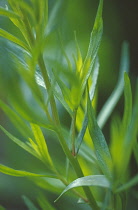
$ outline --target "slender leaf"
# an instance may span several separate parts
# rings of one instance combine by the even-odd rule
[[[46,36],[50,34],[55,28],[58,23],[57,22],[58,19],[62,17],[61,16],[60,13],[61,15],[61,10],[63,11],[64,4],[65,2],[62,0],[58,1],[54,4],[54,5],[50,14],[49,15],[48,23],[45,31]],[[62,15],[63,13],[62,11]]]
[[[14,12],[6,9],[2,7],[0,7],[0,15],[10,17],[8,18],[12,18],[19,19],[20,17],[20,16]]]
[[[97,123],[95,116],[94,116],[95,114],[93,109],[91,103],[89,96],[88,97],[87,111],[88,119],[88,126],[90,134],[91,137],[93,142],[97,158],[99,165],[104,174],[111,178],[111,174],[112,162],[111,156],[109,150],[104,136]]]
[[[77,187],[86,186],[96,186],[106,188],[110,188],[110,184],[106,177],[103,175],[89,175],[91,176],[82,177],[77,179],[68,185],[65,189],[55,201],[56,202],[63,194],[69,190]]]
[[[29,210],[39,210],[33,203],[30,199],[25,196],[22,196],[23,199],[25,203]]]
[[[28,137],[32,137],[32,133],[28,126],[27,125],[19,116],[20,115],[17,115],[15,111],[14,111],[7,105],[2,101],[0,99],[0,106],[5,113],[9,118],[11,121],[19,131],[20,131],[22,135],[28,138]]]
[[[97,57],[95,64],[93,75],[92,78],[92,82],[93,80],[90,90],[90,94],[89,92],[90,96],[90,100],[92,101],[93,100],[96,88],[97,81],[98,77],[99,69],[99,62]],[[87,112],[84,117],[84,118],[81,131],[79,133],[77,139],[77,153],[78,153],[82,142],[87,128],[88,122]]]
[[[136,92],[135,99],[135,103],[133,109],[132,117],[131,122],[130,124],[127,132],[126,135],[124,142],[124,148],[123,152],[124,150],[123,157],[123,163],[121,171],[121,176],[124,172],[125,173],[127,167],[129,162],[133,147],[135,144],[137,138],[138,130],[138,107],[137,109],[138,105],[138,80],[137,82]],[[127,150],[127,154],[126,156],[126,152]]]
[[[125,103],[124,109],[123,124],[123,131],[121,132],[125,131],[123,132],[127,132],[127,130],[131,120],[132,110],[132,94],[130,82],[128,75],[125,73],[124,75],[124,79],[125,83],[124,87]]]
[[[4,165],[0,164],[0,172],[11,176],[22,177],[43,177],[56,178],[56,175],[48,174],[38,174],[25,171],[17,170],[11,168]]]
[[[32,148],[25,143],[20,140],[14,136],[5,129],[0,125],[0,129],[15,143],[22,148],[34,156],[38,158],[38,156]]]
[[[131,180],[126,183],[122,185],[118,188],[117,189],[115,192],[117,192],[115,193],[121,192],[133,187],[133,186],[138,184],[138,175],[136,175],[136,176],[131,179]]]
[[[35,124],[31,124],[32,130],[34,134],[35,139],[39,149],[40,153],[42,156],[44,160],[49,161],[47,162],[51,165],[53,165],[51,158],[49,154],[48,148],[43,134],[39,126]]]
[[[83,65],[81,73],[82,81],[82,93],[85,88],[87,81],[90,75],[93,68],[94,63],[97,56],[98,51],[102,36],[103,28],[102,14],[103,4],[103,0],[100,0],[100,1],[96,17],[94,24],[94,26],[91,34],[89,46],[87,54]]]
[[[124,83],[124,76],[123,78],[124,72],[128,72],[129,68],[129,62],[128,43],[124,42],[122,48],[121,62],[120,67],[120,72],[117,84],[114,90],[108,99],[105,103],[97,117],[98,124],[100,128],[104,128],[103,127],[111,114],[117,103],[123,91]]]
[[[0,36],[9,40],[13,42],[26,50],[30,52],[30,50],[26,44],[22,41],[13,35],[4,30],[0,28]]]

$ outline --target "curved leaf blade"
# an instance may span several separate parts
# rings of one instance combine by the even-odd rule
[[[38,174],[25,171],[17,170],[14,169],[1,164],[0,165],[0,172],[11,176],[22,177],[43,177],[56,178],[56,175],[48,174]]]
[[[55,201],[56,202],[63,194],[69,190],[77,187],[88,186],[96,186],[106,188],[110,188],[110,183],[107,178],[103,175],[89,175],[91,176],[82,177],[75,180],[66,187],[65,189]]]
[[[122,48],[120,70],[120,72],[117,84],[115,88],[110,96],[100,111],[97,118],[98,124],[100,128],[103,128],[110,115],[115,107],[120,97],[123,92],[124,84],[124,77],[123,79],[124,72],[128,72],[129,70],[129,54],[128,43],[124,42]]]

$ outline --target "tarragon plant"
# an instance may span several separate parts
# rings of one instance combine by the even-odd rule
[[[26,1],[20,0],[8,0],[6,8],[0,7],[0,15],[9,18],[11,24],[14,24],[20,36],[0,28],[0,36],[7,40],[10,58],[12,59],[13,65],[9,84],[5,85],[7,88],[7,95],[6,102],[2,98],[0,101],[0,107],[20,133],[21,139],[16,137],[1,125],[1,129],[9,139],[43,163],[45,167],[44,173],[34,173],[0,164],[0,172],[11,176],[26,177],[36,185],[36,187],[44,189],[48,192],[56,193],[57,199],[51,203],[43,192],[39,192],[36,201],[40,208],[44,210],[46,209],[53,210],[58,203],[64,193],[70,190],[70,196],[75,196],[78,200],[78,206],[82,204],[81,208],[97,210],[114,209],[119,210],[126,209],[127,194],[128,190],[138,183],[138,175],[133,177],[129,176],[129,165],[132,152],[138,163],[138,145],[137,141],[138,127],[138,85],[137,85],[134,98],[134,102],[132,105],[132,94],[130,82],[128,75],[129,64],[128,47],[127,43],[123,43],[121,59],[120,73],[117,85],[109,98],[98,115],[95,114],[95,103],[99,65],[98,52],[102,36],[103,28],[102,14],[103,0],[100,0],[93,28],[90,36],[90,40],[87,52],[83,58],[75,33],[74,44],[76,51],[71,52],[73,55],[72,60],[66,51],[61,40],[61,35],[57,31],[57,38],[60,43],[61,48],[57,51],[50,53],[50,48],[48,43],[58,17],[63,1],[57,0],[49,15],[48,0],[30,0]],[[110,141],[106,142],[102,129],[111,114],[119,99],[124,90],[124,113],[122,117],[118,116],[113,117],[111,123],[111,132]],[[58,159],[59,155],[56,149],[50,149],[46,135],[50,130],[51,136],[52,146],[58,141],[65,155],[59,163]],[[60,114],[61,110],[68,113],[71,122],[69,127],[65,126]],[[28,197],[24,196],[23,197],[28,209],[38,209]]]

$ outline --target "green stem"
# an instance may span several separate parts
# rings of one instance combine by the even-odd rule
[[[51,89],[51,86],[48,75],[46,69],[42,55],[40,55],[39,60],[39,64],[43,78],[46,86],[47,91],[48,93]],[[59,118],[56,106],[56,103],[53,95],[51,93],[50,102],[52,112],[53,118],[54,121],[57,126],[60,125],[60,124]]]
[[[59,118],[56,105],[55,100],[53,95],[52,94],[50,98],[50,102],[53,118],[53,119],[55,123],[57,130],[56,128],[56,133],[58,136],[60,143],[65,154],[68,158],[72,165],[76,173],[78,178],[81,177],[85,176],[84,175],[79,164],[77,159],[72,155],[70,151],[62,134]],[[51,89],[51,85],[45,66],[44,61],[42,55],[39,58],[39,64],[42,74],[48,93]],[[90,187],[83,187],[83,189],[88,199],[89,204],[93,210],[99,210],[99,207],[98,207],[94,197],[93,196],[89,188]]]
[[[67,145],[63,136],[62,135],[60,130],[58,128],[57,132],[59,140],[64,152],[70,161],[76,173],[78,178],[83,177],[84,177],[84,175],[82,171],[78,161],[77,158],[72,155],[68,147],[67,146]],[[93,196],[89,188],[90,187],[82,187],[84,191],[86,196],[87,196],[89,204],[92,208],[92,209],[97,210],[100,208],[98,207],[94,197]]]
[[[72,151],[72,155],[75,156],[76,155],[75,152],[76,154],[75,149],[75,132],[76,118],[77,110],[76,108],[73,112],[72,120],[71,127],[71,139]]]

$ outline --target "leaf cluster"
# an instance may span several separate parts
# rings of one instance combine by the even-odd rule
[[[10,89],[6,102],[0,99],[0,107],[20,133],[24,141],[16,137],[1,125],[0,128],[13,142],[42,162],[46,167],[45,173],[34,173],[23,170],[19,170],[0,164],[0,172],[6,174],[13,176],[27,177],[35,183],[38,187],[59,194],[63,190],[60,197],[69,190],[79,198],[78,203],[85,203],[95,210],[114,209],[125,209],[126,203],[126,193],[128,189],[137,184],[138,180],[138,175],[132,178],[125,175],[129,172],[129,164],[133,152],[136,160],[138,161],[137,149],[138,149],[137,137],[138,131],[138,84],[136,88],[135,102],[132,104],[132,94],[130,82],[128,75],[129,63],[128,44],[124,43],[122,49],[120,73],[117,85],[97,117],[95,114],[95,107],[94,102],[97,97],[96,93],[99,70],[99,65],[98,52],[102,36],[103,28],[102,14],[103,4],[103,0],[100,1],[91,35],[87,52],[85,58],[82,57],[78,42],[75,33],[75,43],[76,53],[73,54],[73,64],[63,46],[60,36],[62,59],[58,57],[50,63],[45,54],[47,50],[47,41],[55,29],[57,15],[61,12],[63,1],[57,0],[49,15],[48,0],[30,0],[28,1],[8,0],[8,9],[0,8],[0,15],[8,17],[21,33],[21,37],[16,36],[0,27],[0,36],[9,41],[9,53],[14,62],[14,71],[18,77],[12,79],[9,85]],[[111,139],[109,145],[107,142],[102,131],[102,129],[116,105],[124,90],[124,111],[123,118],[117,116],[112,119],[111,126]],[[50,150],[47,138],[44,136],[49,131],[53,134],[55,138],[59,143],[67,160],[60,163],[58,159],[58,151]],[[55,209],[53,205],[45,197],[41,191],[36,199],[41,209]],[[68,129],[63,125],[59,115],[58,103],[69,115],[71,124]],[[22,196],[29,210],[30,209],[38,209],[29,198]],[[62,167],[67,170],[61,170]],[[54,139],[52,144],[55,144]]]

